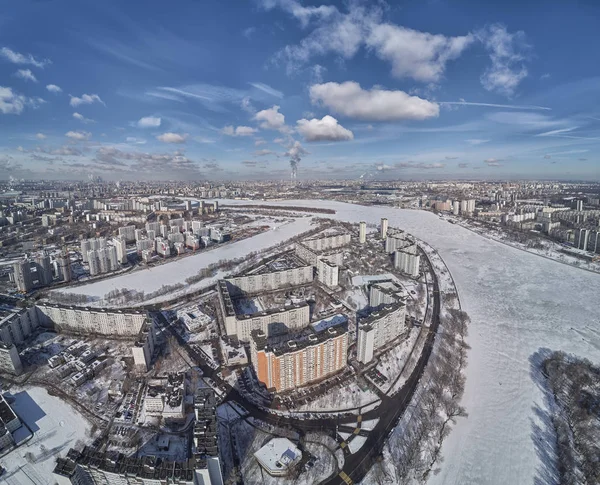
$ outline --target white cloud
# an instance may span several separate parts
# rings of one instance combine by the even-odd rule
[[[43,68],[46,65],[51,63],[51,61],[47,59],[40,61],[36,59],[30,54],[21,54],[12,50],[7,47],[3,47],[0,51],[0,55],[15,64],[29,64],[39,68]]]
[[[89,123],[93,123],[94,121],[94,120],[86,118],[81,114],[76,112],[71,116],[76,119],[86,124]]]
[[[91,104],[95,102],[102,103],[100,104],[105,104],[97,94],[93,94],[89,95],[84,93],[81,97],[78,97],[70,95],[71,99],[70,100],[70,104],[73,108],[83,104]]]
[[[90,132],[76,131],[70,131],[65,134],[66,137],[73,139],[71,140],[82,141],[89,140],[92,134]]]
[[[437,103],[441,105],[458,106],[470,106],[493,107],[523,110],[551,110],[551,108],[547,107],[532,105],[518,105],[502,104],[490,103],[472,102],[468,102],[463,99],[459,101],[440,101]]]
[[[46,89],[50,92],[54,93],[58,93],[62,92],[62,89],[58,86],[54,84],[48,84],[46,87]]]
[[[489,158],[484,160],[484,162],[490,167],[498,167],[502,166],[500,163],[501,160],[499,160],[495,158]]]
[[[474,145],[478,145],[486,143],[490,141],[489,139],[468,139],[466,140],[469,144]]]
[[[255,141],[255,146],[258,146],[256,147],[263,145],[267,143],[266,140],[265,140],[261,138],[257,138]]]
[[[128,143],[141,144],[145,144],[147,140],[143,139],[134,137],[126,137],[126,142]]]
[[[506,27],[500,24],[494,24],[479,31],[475,34],[485,47],[489,53],[492,64],[481,77],[481,83],[486,90],[499,93],[509,97],[513,96],[515,91],[522,80],[529,74],[524,62],[527,58],[527,51],[531,48],[526,44],[524,32],[519,31],[512,34],[507,31]]]
[[[445,164],[437,162],[436,163],[414,162],[410,161],[408,162],[399,162],[394,164],[394,168],[401,169],[415,169],[430,170],[441,169],[445,167]]]
[[[186,134],[183,135],[175,133],[168,132],[157,136],[156,138],[160,141],[161,141],[165,143],[185,143],[187,136]]]
[[[286,128],[285,125],[285,118],[283,114],[279,113],[280,106],[274,105],[272,108],[266,109],[258,112],[254,117],[255,120],[261,122],[260,126],[264,129],[282,130]]]
[[[544,137],[549,136],[554,136],[572,132],[578,128],[577,126],[572,126],[574,127],[570,127],[561,129],[557,129],[537,134],[536,136]]]
[[[448,61],[458,58],[461,54],[474,40],[472,35],[449,37],[440,34],[436,35],[390,24],[381,24],[373,26],[366,40],[366,45],[374,51],[380,59],[388,61],[392,64],[392,74],[398,78],[410,78],[424,82],[438,82],[443,74]]]
[[[31,98],[18,94],[11,89],[13,88],[0,86],[0,113],[7,114],[21,114],[25,107],[28,106],[35,109],[45,102],[42,98],[34,97],[36,98]]]
[[[254,128],[246,126],[239,126],[234,128],[234,127],[230,125],[224,127],[221,131],[222,134],[229,136],[250,136],[257,132],[258,130]]]
[[[341,84],[332,82],[310,86],[310,96],[313,103],[320,103],[340,114],[353,118],[376,121],[413,120],[421,120],[439,116],[439,108],[437,104],[415,96],[411,96],[400,90],[393,91],[376,88],[364,91],[357,82],[348,81]]]
[[[19,95],[13,92],[11,88],[5,87],[0,86],[0,111],[4,114],[20,114],[23,110],[26,104],[27,99],[25,96]]]
[[[247,39],[250,39],[255,32],[256,30],[256,28],[252,26],[243,30],[242,33]]]
[[[256,110],[254,106],[252,105],[250,97],[247,96],[242,99],[241,106],[241,108],[248,113],[252,114],[256,114]]]
[[[161,118],[159,117],[147,116],[149,117],[143,117],[137,122],[137,126],[141,128],[155,128],[160,126],[161,124]]]
[[[318,55],[335,54],[344,59],[351,59],[363,44],[371,26],[379,22],[381,15],[381,10],[377,7],[368,9],[358,6],[354,3],[347,14],[338,13],[322,23],[308,35],[298,45],[288,45],[278,52],[275,59],[285,61],[288,74],[296,72],[313,57]]]
[[[354,137],[353,133],[338,123],[337,119],[331,116],[327,115],[320,120],[316,118],[310,119],[312,120],[302,119],[297,121],[297,131],[304,136],[305,140],[309,142],[318,141],[341,141],[352,140]]]
[[[36,136],[37,139],[43,140],[47,138],[43,133],[37,133]]]
[[[27,81],[37,82],[37,78],[34,75],[30,69],[19,69],[15,74],[15,76]]]
[[[267,149],[262,149],[254,152],[254,155],[257,156],[265,156],[273,154],[275,154],[276,153],[271,150]]]
[[[305,7],[295,0],[259,0],[262,7],[268,10],[278,7],[289,13],[300,22],[300,23],[304,28],[313,18],[320,19],[329,17],[337,13],[338,11],[336,7],[327,5]]]
[[[266,93],[274,97],[281,98],[284,96],[282,92],[277,90],[266,84],[257,82],[255,83],[250,83],[250,85],[257,89]]]

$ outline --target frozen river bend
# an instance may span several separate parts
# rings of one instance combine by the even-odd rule
[[[456,282],[463,307],[472,319],[468,340],[470,346],[465,394],[462,402],[470,416],[460,420],[444,443],[442,451],[444,458],[440,473],[429,480],[435,484],[555,484],[552,460],[544,458],[543,449],[552,449],[551,439],[535,430],[547,430],[547,424],[543,418],[546,407],[543,393],[536,378],[532,376],[530,359],[541,349],[564,350],[600,363],[600,308],[598,304],[600,276],[539,257],[484,238],[427,212],[378,207],[365,207],[327,201],[268,201],[269,205],[288,205],[331,208],[338,212],[333,217],[348,221],[378,223],[381,217],[387,217],[391,226],[399,227],[428,242],[437,249],[449,268]],[[234,204],[238,201],[223,201],[222,204]]]

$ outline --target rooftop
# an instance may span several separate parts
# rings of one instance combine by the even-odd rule
[[[304,331],[296,334],[287,334],[271,337],[267,337],[261,330],[252,330],[251,335],[258,351],[263,350],[266,352],[271,352],[277,356],[283,355],[290,352],[295,352],[302,349],[319,344],[336,337],[345,334],[347,330],[346,322],[339,322],[330,326],[325,326],[324,330],[315,333],[311,327],[307,327]]]
[[[279,474],[283,471],[288,469],[301,458],[302,454],[299,448],[287,438],[274,438],[257,451],[254,456],[261,465],[268,471],[272,471]]]

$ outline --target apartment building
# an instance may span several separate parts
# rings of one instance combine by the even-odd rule
[[[226,333],[230,336],[237,336],[238,339],[246,342],[250,340],[252,330],[259,330],[270,336],[287,332],[289,330],[304,328],[310,322],[310,309],[308,303],[300,303],[280,308],[271,309],[250,314],[245,314],[237,315],[234,308],[232,298],[229,292],[226,280],[220,280],[218,285],[219,299],[222,313],[224,317]]]
[[[39,320],[41,325],[49,327],[56,327],[60,330],[82,334],[92,334],[122,336],[137,336],[148,319],[146,312],[140,311],[127,312],[119,310],[115,311],[72,307],[60,305],[40,304],[36,307],[40,313]]]
[[[394,262],[394,266],[403,273],[416,278],[419,274],[420,262],[420,256],[418,246],[414,243],[410,245],[395,251]]]
[[[397,338],[403,333],[406,328],[405,320],[406,316],[406,308],[403,302],[398,301],[394,304],[386,305],[370,314],[369,316],[361,320],[359,324],[357,346],[357,360],[363,363],[367,363],[371,361],[376,351]]]
[[[237,296],[243,294],[251,294],[266,291],[270,291],[289,286],[295,286],[307,284],[313,281],[314,274],[312,265],[307,265],[292,254],[289,253],[262,264],[256,268],[249,270],[243,275],[225,278],[229,291],[232,296]]]
[[[320,332],[311,333],[295,339],[287,335],[269,339],[266,334],[259,330],[252,330],[250,343],[252,363],[258,379],[270,389],[280,392],[297,388],[321,380],[338,372],[346,366],[348,345],[348,336],[345,324],[340,324],[328,327]]]

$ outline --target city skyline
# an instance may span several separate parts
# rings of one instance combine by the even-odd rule
[[[245,2],[203,4],[185,1],[173,7],[150,1],[140,13],[139,4],[108,2],[99,7],[68,1],[44,3],[24,1],[0,15],[3,36],[0,47],[0,179],[84,179],[91,174],[110,180],[288,179],[297,164],[298,179],[520,179],[597,180],[600,107],[597,102],[598,75],[592,62],[595,6],[557,4],[546,11],[523,11],[498,3],[482,5],[464,1],[402,6],[352,1],[346,4],[279,0],[258,0]]]

